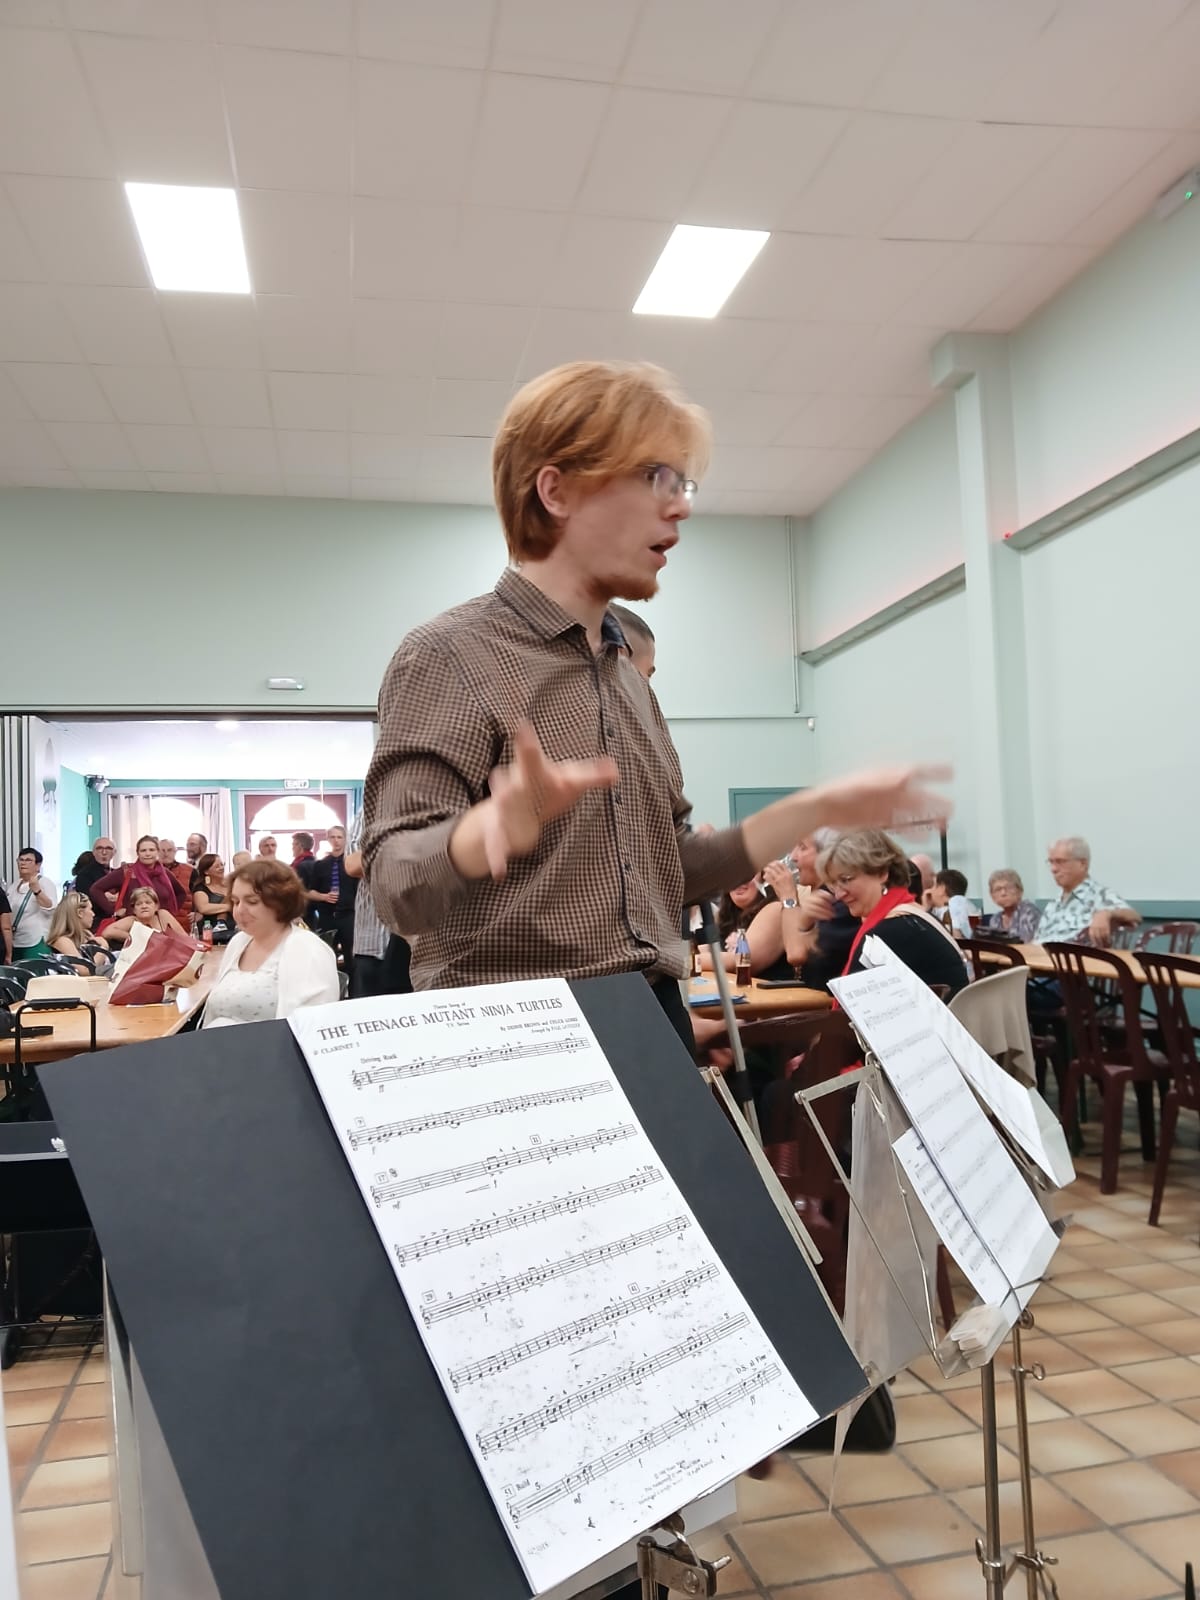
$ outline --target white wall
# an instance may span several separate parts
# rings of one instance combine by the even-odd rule
[[[489,509],[319,500],[30,490],[0,492],[0,542],[45,552],[43,594],[51,609],[85,600],[93,617],[107,608],[114,631],[96,672],[80,672],[77,652],[48,649],[44,613],[17,609],[6,616],[7,661],[0,677],[0,708],[56,711],[116,709],[307,710],[331,708],[373,711],[380,679],[395,646],[411,626],[492,586],[507,560],[498,518]],[[810,735],[795,716],[791,560],[785,519],[696,517],[685,524],[656,599],[643,609],[659,640],[655,689],[678,738],[697,819],[726,820],[729,788],[812,781]],[[304,694],[274,694],[264,686],[268,675],[303,679]],[[192,619],[203,613],[211,620],[201,636]]]
[[[951,791],[957,811],[949,829],[950,863],[967,873],[973,897],[986,890],[985,873],[1001,863],[980,864],[978,858],[969,727],[969,690],[962,664],[966,623],[965,595],[951,594],[821,663],[815,668],[816,752],[818,773],[825,778],[872,764],[916,761],[953,764],[955,774]],[[924,849],[937,860],[936,840],[903,840],[909,851]]]
[[[1200,200],[1162,224],[1151,220],[1140,225],[1013,337],[1010,348],[1021,522],[1027,524],[1200,426],[1200,321],[1195,314],[1200,237]]]
[[[1029,720],[1036,823],[1042,844],[1060,835],[1081,834],[1090,840],[1097,877],[1128,897],[1168,900],[1200,899],[1200,860],[1195,847],[1200,768],[1194,719],[1197,616],[1197,543],[1200,524],[1200,466],[1193,466],[1021,556],[1030,685]],[[1037,892],[1050,893],[1049,871],[1039,859]]]
[[[940,402],[903,432],[810,520],[800,542],[804,553],[799,581],[803,649],[822,643],[957,565],[963,560],[954,407],[949,399]]]

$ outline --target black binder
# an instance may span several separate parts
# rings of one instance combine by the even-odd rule
[[[272,1022],[178,1036],[45,1066],[40,1073],[101,1245],[123,1318],[222,1600],[326,1600],[329,1595],[528,1599],[528,1583],[454,1418],[288,1024]],[[657,1151],[791,1372],[820,1414],[827,1415],[866,1387],[861,1371],[762,1181],[641,976],[631,975],[572,984],[587,1018]]]

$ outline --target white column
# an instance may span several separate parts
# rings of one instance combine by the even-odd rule
[[[966,591],[967,642],[977,835],[983,874],[1002,866],[1014,866],[1031,882],[1035,876],[1038,846],[1034,833],[1021,569],[1018,553],[1006,547],[1005,536],[1017,526],[1016,469],[1007,339],[1002,335],[949,335],[939,342],[930,358],[934,384],[954,392]],[[986,900],[986,881],[971,888]]]

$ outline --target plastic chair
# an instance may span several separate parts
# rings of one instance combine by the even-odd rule
[[[15,964],[32,976],[76,975],[69,958],[57,955],[33,957]]]
[[[1196,963],[1169,953],[1144,950],[1138,955],[1155,1007],[1158,1035],[1173,1078],[1162,1103],[1162,1120],[1151,1204],[1148,1219],[1150,1225],[1157,1227],[1180,1108],[1200,1111],[1200,1061],[1197,1057],[1194,1027],[1187,1006],[1187,994],[1177,981],[1180,971],[1195,973]]]
[[[1167,939],[1166,953],[1185,956],[1191,954],[1196,939],[1200,934],[1200,923],[1192,921],[1171,921],[1127,931],[1136,935],[1128,946],[1136,954],[1150,948],[1154,942],[1163,938]]]
[[[1147,1048],[1142,1030],[1140,1012],[1140,984],[1122,955],[1088,946],[1052,942],[1044,947],[1052,959],[1063,996],[1073,1054],[1067,1067],[1060,1103],[1060,1120],[1069,1139],[1079,1138],[1078,1091],[1088,1076],[1098,1083],[1102,1098],[1101,1194],[1116,1191],[1126,1083],[1133,1082],[1138,1108],[1143,1160],[1155,1160],[1153,1084],[1166,1088],[1170,1080],[1167,1060],[1162,1054]],[[1088,972],[1088,963],[1105,969],[1100,981],[1118,995],[1124,1018],[1123,1036],[1117,1042],[1106,1032],[1107,1004],[1094,992],[1095,975]]]
[[[0,980],[10,982],[19,986],[20,996],[24,995],[32,975],[26,967],[9,964],[0,964]]]
[[[1028,1084],[1034,1083],[1038,1076],[1025,1001],[1029,970],[1024,964],[998,971],[969,985],[952,998],[948,1007],[980,1046],[1012,1075]]]
[[[960,941],[960,949],[970,958],[974,981],[982,980],[998,970],[1010,967],[1026,967],[1027,963],[1023,954],[1014,944],[985,938],[974,938]],[[985,962],[984,955],[993,958]]]

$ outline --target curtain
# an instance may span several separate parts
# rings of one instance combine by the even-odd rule
[[[233,854],[237,848],[234,827],[231,792],[229,788],[201,793],[199,800],[204,822],[204,832],[209,844],[209,850],[220,857],[228,869],[231,865]]]
[[[21,846],[34,843],[35,827],[33,781],[32,720],[27,714],[0,715],[0,879],[16,878],[16,858]]]
[[[107,795],[109,834],[116,846],[114,865],[132,863],[137,859],[136,842],[139,837],[153,832],[150,796],[146,793],[123,793]]]

